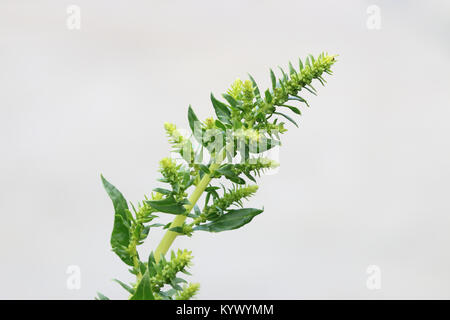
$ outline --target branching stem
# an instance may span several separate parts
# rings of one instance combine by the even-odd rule
[[[157,263],[160,258],[161,254],[165,255],[179,233],[170,231],[170,227],[171,228],[182,226],[187,217],[186,215],[177,215],[163,237],[155,251],[155,259]],[[211,174],[205,174],[198,184],[188,200],[190,203],[186,207],[186,214],[190,213],[193,208],[205,190],[208,186],[211,180]],[[215,162],[210,165],[209,170],[211,173],[220,167],[221,163],[225,157],[225,152],[226,148],[224,148],[219,154]]]

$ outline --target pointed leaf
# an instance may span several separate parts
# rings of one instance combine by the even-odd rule
[[[301,97],[299,96],[289,96],[288,100],[294,100],[299,101],[305,103],[309,108],[309,105],[307,101]]]
[[[288,108],[295,113],[300,115],[301,113],[299,109],[295,107],[287,105],[279,105],[282,107],[286,107]]]
[[[281,116],[282,116],[292,123],[298,128],[298,125],[292,118],[285,114],[279,112],[275,112],[273,113]]]
[[[117,283],[123,288],[129,292],[129,293],[134,294],[135,290],[130,286],[117,279],[113,279],[113,281],[115,281]]]
[[[299,70],[302,71],[304,67],[303,64],[301,60],[301,58],[299,58]]]
[[[222,96],[224,97],[231,106],[231,107],[235,108],[239,108],[238,103],[231,95],[227,94],[223,94]]]
[[[249,74],[248,75],[252,83],[254,88],[254,92],[256,97],[259,98],[261,97],[260,91],[256,82],[253,77]]]
[[[190,127],[193,133],[195,130],[195,125],[196,121],[198,124],[200,121],[199,122],[198,118],[192,108],[190,104],[188,110],[188,119]]]
[[[206,174],[210,174],[210,170],[209,169],[206,165],[200,164],[199,163],[199,167],[201,171],[202,171]]]
[[[244,209],[229,210],[228,213],[222,215],[216,218],[212,221],[206,224],[201,225],[194,227],[194,230],[199,230],[213,232],[220,232],[224,231],[237,229],[250,222],[256,215],[260,214],[264,210],[252,208],[242,208]]]
[[[269,90],[268,88],[265,92],[265,98],[266,102],[270,104],[271,103],[273,99],[272,95]]]
[[[230,119],[231,113],[228,107],[228,106],[216,99],[212,93],[211,93],[210,97],[217,116],[219,120],[225,123],[230,124]]]
[[[97,292],[98,297],[94,298],[97,300],[110,300],[110,299],[101,293],[99,292]]]
[[[169,195],[173,192],[169,190],[168,189],[160,188],[154,188],[153,191],[160,193],[164,195]]]
[[[162,200],[154,200],[146,201],[151,207],[160,212],[168,213],[177,215],[186,213],[186,210],[183,204],[185,204],[186,203],[176,201],[173,196],[170,196]]]
[[[290,74],[297,74],[297,73],[293,66],[291,62],[289,62],[289,66]]]
[[[136,288],[135,292],[130,298],[130,300],[153,300],[155,299],[151,288],[150,275],[148,270],[147,270],[139,282]]]
[[[288,79],[288,77],[284,70],[279,66],[278,67],[282,73],[283,77],[283,81],[287,81]]]
[[[270,73],[272,85],[272,89],[275,90],[276,88],[276,78],[274,73],[272,69],[270,69]]]
[[[130,240],[130,234],[129,227],[130,223],[129,218],[127,211],[129,211],[126,199],[124,197],[121,192],[110,183],[101,175],[103,185],[113,204],[115,212],[113,229],[110,240],[111,245],[112,249],[119,257],[124,262],[129,265],[133,265],[132,259],[130,255],[126,251],[121,248],[128,247]]]

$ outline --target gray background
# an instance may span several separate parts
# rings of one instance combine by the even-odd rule
[[[223,93],[235,78],[251,73],[264,88],[270,84],[268,69],[322,50],[341,55],[326,88],[319,88],[319,97],[308,97],[313,108],[303,111],[300,130],[294,128],[284,136],[279,173],[261,178],[259,194],[251,200],[251,207],[265,207],[265,212],[241,230],[219,234],[198,233],[191,239],[178,239],[173,248],[190,248],[195,255],[192,280],[202,283],[199,298],[345,298],[450,298],[450,223],[449,62],[450,4],[446,1],[74,1],[0,1],[0,213],[0,298],[92,299],[97,289],[112,298],[127,298],[127,294],[110,279],[132,280],[130,273],[109,248],[109,237],[112,226],[112,206],[98,178],[101,172],[134,203],[156,186],[158,161],[169,153],[162,125],[167,120],[186,128],[186,107],[191,103],[202,118],[213,114],[208,93]],[[68,30],[66,7],[72,3],[81,7],[81,30]],[[381,8],[381,30],[368,30],[366,8],[373,3]],[[78,265],[81,269],[81,290],[67,290],[67,266]],[[381,267],[381,290],[367,290],[368,265]],[[144,256],[157,244],[162,234],[155,232],[141,249]]]

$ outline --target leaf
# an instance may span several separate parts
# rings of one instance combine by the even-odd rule
[[[131,287],[128,285],[117,279],[113,279],[113,281],[115,281],[117,283],[123,288],[129,292],[129,293],[134,294],[135,290]]]
[[[200,164],[198,165],[200,170],[206,174],[210,174],[210,170],[209,169],[206,165]]]
[[[178,277],[174,277],[176,278],[172,281],[175,283],[186,283],[188,282],[184,279]]]
[[[194,227],[194,230],[199,230],[213,232],[220,232],[224,231],[237,229],[248,223],[257,215],[264,211],[260,209],[250,208],[242,208],[244,209],[229,210],[228,213],[222,215],[216,218],[212,221],[206,224],[201,225]]]
[[[175,227],[173,227],[168,230],[174,232],[181,234],[183,234],[183,227],[179,226]]]
[[[170,223],[165,224],[163,228],[163,229],[167,229],[171,226],[172,222],[168,222]]]
[[[149,225],[150,228],[154,227],[158,227],[165,226],[165,224],[157,223]]]
[[[254,153],[259,153],[267,151],[277,146],[281,145],[280,141],[274,140],[275,139],[270,139],[266,137],[262,137],[260,141],[257,145],[257,146],[256,150],[249,150],[249,152]]]
[[[318,94],[309,88],[305,86],[306,87],[302,87],[307,90],[314,95],[318,96],[316,95]]]
[[[299,58],[299,70],[302,71],[304,67],[303,64],[301,60],[301,58]]]
[[[266,102],[270,104],[272,102],[273,98],[268,88],[265,92],[265,98]]]
[[[179,215],[177,214],[182,214],[186,213],[186,209],[183,205],[183,203],[177,202],[173,196],[170,196],[162,200],[154,200],[146,201],[151,207],[160,212],[174,214]]]
[[[295,107],[287,105],[279,105],[282,107],[286,107],[288,108],[295,113],[300,115],[301,113],[299,109]]]
[[[110,300],[110,299],[101,293],[99,292],[97,292],[98,297],[94,298],[97,300]]]
[[[284,70],[279,66],[278,68],[279,68],[282,73],[283,77],[283,81],[288,81],[288,77]]]
[[[157,270],[155,269],[156,263],[156,262],[153,251],[152,251],[149,256],[147,264],[148,272],[149,272],[149,276],[152,277],[156,275],[157,274]]]
[[[155,300],[151,287],[150,275],[148,269],[147,269],[137,286],[135,292],[130,298],[130,300]]]
[[[310,67],[311,66],[309,58],[309,55],[305,60],[305,66],[309,66]]]
[[[272,89],[275,90],[276,88],[276,78],[274,73],[272,69],[270,69],[270,73],[272,85]]]
[[[252,181],[256,183],[256,181],[254,177],[249,173],[251,172],[244,172],[246,171],[243,172],[246,177]]]
[[[293,66],[291,62],[289,62],[289,68],[290,74],[297,74],[297,73]]]
[[[254,88],[254,92],[256,97],[259,98],[261,97],[260,91],[256,82],[253,77],[249,74],[248,75],[252,83]]]
[[[201,211],[197,204],[195,205],[194,206],[194,211],[196,216],[200,216],[201,215]]]
[[[231,106],[231,107],[235,108],[239,108],[238,103],[231,95],[227,94],[223,94],[222,96],[224,97]]]
[[[309,105],[307,101],[301,97],[295,95],[293,96],[289,96],[288,100],[292,100],[299,101],[305,103],[309,108]]]
[[[195,123],[200,121],[198,119],[198,118],[192,108],[190,104],[188,110],[188,119],[190,127],[193,133],[195,130]]]
[[[226,127],[225,126],[221,121],[217,120],[215,120],[215,123],[216,127],[217,127],[223,130],[224,131],[226,131]]]
[[[111,245],[112,249],[119,257],[122,261],[129,265],[133,265],[132,259],[128,252],[122,249],[124,247],[128,247],[130,240],[130,233],[129,228],[130,222],[127,213],[129,211],[126,199],[124,197],[121,192],[117,189],[110,183],[101,175],[103,186],[113,203],[114,208],[115,212],[113,229],[110,240]]]
[[[204,129],[201,128],[201,123],[190,105],[189,106],[188,113],[188,117],[189,125],[193,134],[193,135],[198,142],[203,145],[204,144],[203,139],[203,135]]]
[[[228,107],[228,106],[216,99],[212,93],[211,93],[210,97],[217,116],[219,120],[225,123],[230,124],[230,119],[231,113]]]
[[[173,192],[169,190],[168,189],[160,188],[154,188],[153,191],[157,192],[164,195],[169,195]]]
[[[285,114],[279,112],[275,112],[273,113],[281,116],[282,116],[287,119],[287,120],[291,122],[298,128],[298,125],[292,118]]]
[[[239,184],[245,184],[245,180],[239,177],[236,173],[231,170],[231,166],[233,165],[226,165],[216,170],[216,172],[217,172],[224,176],[231,181],[236,183]]]

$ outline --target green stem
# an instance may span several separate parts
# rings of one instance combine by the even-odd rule
[[[205,174],[198,184],[196,188],[192,194],[189,199],[190,204],[186,205],[186,213],[189,213],[193,208],[212,179],[210,174]],[[179,233],[168,230],[163,237],[155,251],[155,259],[157,263],[160,258],[161,254],[165,255],[169,249],[175,239],[179,234]],[[183,224],[187,217],[186,215],[177,215],[173,221],[170,227],[171,228],[177,227]],[[220,167],[220,163],[213,163],[209,169],[211,172]]]

